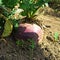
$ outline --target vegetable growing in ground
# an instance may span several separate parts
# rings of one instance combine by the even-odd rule
[[[41,27],[36,24],[23,23],[22,23],[20,24],[19,25],[19,26],[17,30],[14,35],[15,35],[15,37],[16,39],[21,40],[22,39],[26,41],[26,40],[31,39],[32,39],[37,43],[41,41],[43,37],[43,32],[41,28],[39,28]]]
[[[42,40],[42,35],[43,35],[43,32],[42,29],[40,28],[40,26],[38,26],[37,24],[34,24],[34,22],[31,24],[31,23],[29,23],[30,21],[34,21],[34,16],[36,16],[34,15],[36,11],[45,3],[48,3],[49,0],[14,0],[12,1],[12,0],[9,0],[7,1],[7,0],[1,0],[2,1],[2,5],[5,8],[3,9],[4,10],[2,14],[4,15],[6,18],[5,20],[7,21],[5,22],[4,31],[3,31],[2,37],[6,37],[9,36],[11,34],[12,30],[16,33],[14,35],[16,34],[16,36],[15,36],[16,38],[21,39],[22,38],[23,40],[30,39],[30,38],[36,41],[36,44],[38,40]],[[21,24],[18,21],[21,21],[21,19],[18,19],[20,17],[20,15],[26,16],[24,18],[25,21],[24,21],[24,23],[22,23]],[[22,8],[23,12],[21,11],[22,13],[21,15],[19,12],[21,12],[19,10],[21,10]],[[6,26],[8,29],[6,29]],[[13,29],[16,29],[15,31]],[[19,5],[17,5],[18,3]],[[28,21],[28,23],[26,23]],[[8,23],[10,24],[8,25]],[[23,31],[24,29],[25,31]],[[6,2],[8,2],[6,3]],[[7,10],[5,11],[5,10]],[[9,10],[9,12],[8,11]],[[12,17],[14,17],[12,18]],[[13,26],[11,27],[11,26]],[[23,26],[25,26],[23,27]],[[16,28],[17,27],[17,29]],[[16,5],[17,5],[17,6]],[[19,12],[18,12],[19,11]],[[17,13],[16,12],[17,12]],[[7,22],[7,23],[6,22]],[[22,28],[21,27],[22,27]]]
[[[19,39],[28,40],[26,39],[31,39],[35,40],[36,44],[38,42],[36,41],[41,41],[43,36],[43,32],[41,28],[39,28],[41,27],[36,24],[34,24],[34,22],[32,24],[28,22],[33,21],[34,21],[34,16],[35,12],[45,3],[49,1],[49,0],[44,1],[42,0],[20,0],[19,4],[20,2],[20,8],[24,10],[22,13],[23,16],[26,16],[25,19],[24,23],[19,24],[18,28],[15,32],[17,33],[15,34],[14,34],[16,39],[18,40]],[[27,22],[29,23],[26,23]]]

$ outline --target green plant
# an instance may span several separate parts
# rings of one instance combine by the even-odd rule
[[[1,8],[0,8],[2,11],[1,11],[2,15],[4,15],[5,16],[5,24],[4,24],[4,30],[3,30],[2,37],[6,37],[9,36],[12,32],[14,28],[16,30],[18,28],[19,22],[20,21],[20,18],[19,18],[20,17],[20,15],[26,16],[25,18],[27,18],[26,20],[30,19],[30,20],[33,19],[35,13],[44,3],[47,3],[49,0],[1,0],[1,2],[0,2],[2,4]],[[29,48],[33,50],[35,48],[35,43],[34,40],[30,39],[28,40],[28,43],[30,43],[29,45],[27,45]],[[20,41],[20,40],[16,41],[16,44],[20,46],[23,46],[26,45],[23,41]],[[0,21],[1,23],[2,21]],[[18,5],[18,4],[20,4]],[[20,5],[20,6],[19,5]],[[19,19],[18,18],[19,18]]]
[[[2,37],[5,37],[10,35],[12,31],[13,27],[12,23],[10,22],[12,21],[6,20],[4,27],[4,32],[2,33]]]
[[[5,21],[4,26],[1,27],[4,27],[4,30],[2,34],[2,37],[6,37],[10,35],[14,27],[15,30],[16,28],[17,30],[18,24],[18,20],[14,17],[18,16],[16,15],[17,13],[16,12],[18,9],[13,8],[9,13],[6,11],[5,7],[3,8],[2,6],[1,8],[3,11],[3,13],[2,13],[5,18]],[[24,10],[20,9],[19,8],[18,14],[19,14]],[[1,22],[2,23],[1,18],[0,19],[0,24]],[[14,16],[15,14],[16,16]],[[13,18],[12,19],[12,17],[13,17]],[[1,24],[1,25],[2,25],[2,24]]]
[[[30,49],[34,49],[35,48],[35,44],[34,40],[30,39],[26,40],[28,41],[18,40],[16,41],[16,45],[23,47],[25,46],[26,47]]]
[[[0,0],[0,6],[2,4],[2,0]]]
[[[6,36],[9,36],[11,33],[12,32],[13,28],[17,29],[15,27],[18,27],[18,19],[15,18],[18,18],[20,16],[20,14],[22,12],[22,15],[27,17],[26,17],[31,19],[33,18],[34,14],[38,10],[40,6],[41,7],[45,3],[48,2],[49,0],[46,0],[44,1],[44,0],[21,0],[19,1],[19,0],[1,0],[1,2],[0,3],[2,3],[2,6],[1,6],[2,8],[1,8],[3,10],[2,13],[7,18],[5,20],[6,21],[4,25],[4,31],[2,35],[2,37],[6,37]],[[20,6],[17,5],[19,3]],[[10,8],[10,9],[7,9],[7,8]],[[16,13],[16,11],[19,11]],[[5,5],[4,7],[3,5]],[[7,29],[6,29],[7,26]],[[19,8],[19,7],[21,7]],[[8,23],[10,23],[8,24]],[[9,24],[11,24],[9,25]],[[2,6],[3,6],[3,7]],[[11,9],[11,10],[10,10]],[[10,10],[10,11],[9,10]],[[24,10],[24,11],[23,10]],[[9,11],[9,12],[8,12]],[[22,11],[23,11],[23,12]],[[13,17],[13,18],[12,18]],[[28,19],[27,19],[28,20]]]
[[[58,41],[59,34],[60,33],[56,32],[55,31],[54,36],[55,41]]]
[[[32,39],[28,39],[28,42],[31,44],[28,45],[29,51],[30,55],[29,53],[30,58],[28,59],[32,60],[34,50],[35,46],[35,41]]]
[[[49,0],[20,0],[20,9],[21,7],[24,11],[25,12],[21,13],[29,18],[32,18],[33,17],[35,12],[45,3],[48,3]]]
[[[17,27],[18,25],[18,23],[16,19],[13,19],[11,18],[15,13],[18,9],[14,9],[18,2],[18,0],[12,0],[14,1],[10,0],[1,0],[0,3],[0,12],[3,16],[4,14],[5,20],[4,26],[1,26],[5,28],[4,29],[1,37],[6,37],[10,35],[13,29],[13,27]],[[1,21],[0,21],[1,24],[3,22]],[[15,18],[15,17],[16,16],[12,17]],[[9,10],[10,10],[10,11],[9,12]],[[19,12],[20,12],[20,11],[19,10]]]
[[[2,4],[9,8],[12,8],[10,9],[14,8],[14,7],[18,2],[19,0],[2,0]]]
[[[22,40],[17,40],[16,43],[17,45],[23,47],[24,43],[24,41]]]
[[[28,39],[28,42],[32,44],[29,45],[29,48],[34,49],[35,47],[35,43],[33,39]]]

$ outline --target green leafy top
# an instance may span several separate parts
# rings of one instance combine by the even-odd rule
[[[28,17],[32,17],[33,15],[37,10],[37,9],[45,3],[46,3],[50,0],[1,0],[4,6],[5,5],[7,7],[13,9],[11,8],[15,8],[13,7],[17,5],[18,2],[20,4],[20,8],[24,10],[24,12],[22,14]]]
[[[42,6],[42,4],[45,4],[43,3],[50,1],[48,0],[20,0],[20,8],[22,8],[24,10],[23,15],[26,15],[28,17],[32,17],[35,12],[36,12],[38,8]]]

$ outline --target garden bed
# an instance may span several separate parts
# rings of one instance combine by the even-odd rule
[[[40,46],[37,46],[33,49],[35,50],[29,50],[26,48],[21,48],[18,46],[17,46],[15,42],[12,38],[13,37],[6,38],[6,40],[8,44],[6,46],[5,42],[0,40],[0,60],[60,60],[60,19],[58,16],[57,18],[55,14],[55,17],[53,13],[53,15],[49,14],[51,15],[47,14],[41,14],[39,15],[38,15],[36,19],[38,19],[39,22],[40,20],[40,25],[44,32],[44,36],[42,42],[38,45]],[[55,41],[54,37],[54,33],[57,32],[59,33],[59,37],[57,41]]]

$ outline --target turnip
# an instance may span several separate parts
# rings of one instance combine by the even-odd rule
[[[22,24],[19,24],[19,26],[15,34],[15,38],[20,40],[23,39],[24,40],[33,39],[36,43],[41,41],[43,37],[43,32],[41,28],[39,28],[41,27],[35,24],[24,23],[20,23]]]

